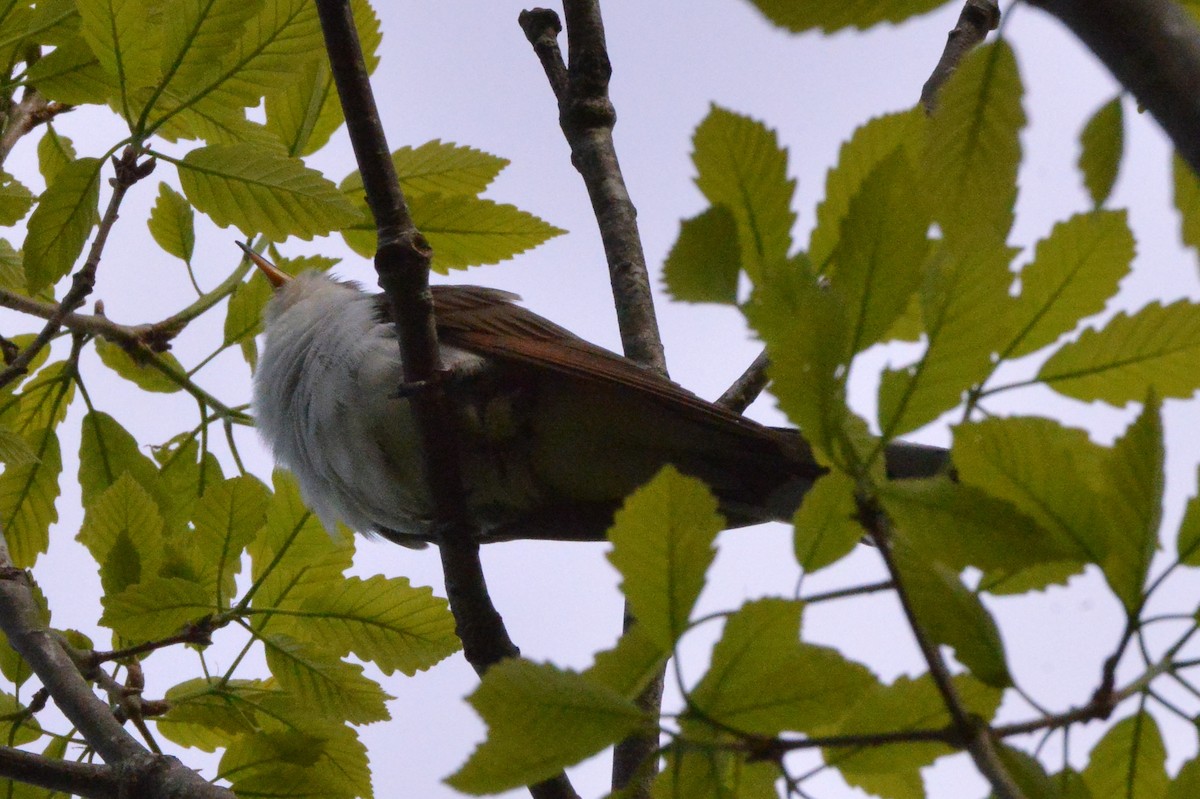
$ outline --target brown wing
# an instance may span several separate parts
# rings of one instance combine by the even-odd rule
[[[511,293],[474,286],[433,286],[433,293],[439,340],[472,352],[548,369],[583,380],[617,383],[655,398],[702,421],[724,427],[771,436],[774,431],[702,399],[678,385],[623,357],[590,343],[548,320],[515,304],[518,297]]]

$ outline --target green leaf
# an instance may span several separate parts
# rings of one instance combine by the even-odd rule
[[[211,614],[215,610],[212,597],[204,587],[192,581],[176,577],[152,577],[130,585],[119,593],[106,593],[102,601],[105,610],[99,622],[124,638],[134,641],[149,641],[173,635],[186,625]]]
[[[794,550],[799,563],[806,573],[814,572],[833,564],[852,551],[864,535],[863,527],[858,523],[854,481],[843,473],[834,471],[818,479],[806,495],[794,518]]]
[[[43,0],[37,3],[29,20],[27,33],[31,40],[41,44],[60,46],[66,41],[77,36],[82,22],[74,0]]]
[[[76,154],[71,139],[59,135],[52,125],[47,124],[44,133],[38,144],[38,150],[39,169],[47,184],[52,183],[59,172],[72,161],[76,159]]]
[[[28,232],[24,245],[24,265],[29,292],[35,294],[55,283],[69,272],[79,256],[93,228],[98,222],[99,173],[103,162],[94,158],[81,158],[62,168],[42,196],[28,222]]]
[[[386,700],[391,699],[377,683],[363,675],[361,666],[346,663],[322,648],[275,633],[268,633],[260,637],[264,645],[268,667],[283,689],[293,694],[301,701],[310,704],[311,709],[327,719],[362,724],[385,720],[390,717],[385,705]]]
[[[1093,797],[1128,797],[1134,799],[1163,797],[1167,790],[1169,781],[1165,768],[1166,752],[1156,721],[1147,713],[1141,712],[1116,723],[1093,748],[1088,764],[1082,773],[1083,779]]]
[[[1106,526],[1110,532],[1108,548],[1101,566],[1110,585],[1132,615],[1141,606],[1143,590],[1151,561],[1158,544],[1158,535],[1162,514],[1162,501],[1165,484],[1163,434],[1159,400],[1152,392],[1138,418],[1114,445],[1108,465],[1109,489],[1103,496]]]
[[[1061,799],[1058,787],[1035,757],[1025,752],[999,743],[995,748],[1001,765],[1024,796],[1034,799]],[[994,793],[988,799],[994,799]]]
[[[1123,153],[1124,137],[1124,126],[1121,96],[1117,96],[1098,109],[1085,125],[1080,137],[1081,152],[1078,164],[1084,184],[1096,207],[1102,206],[1109,197],[1115,182]]]
[[[671,747],[666,754],[666,763],[653,782],[650,796],[657,799],[777,799],[779,794],[775,787],[779,774],[779,766],[768,762],[750,762],[744,753],[735,753],[717,748],[709,740],[693,741],[689,735],[687,744]],[[618,799],[622,794],[615,794],[611,799]]]
[[[160,182],[158,196],[150,214],[147,224],[153,238],[164,251],[188,263],[191,262],[195,242],[194,225],[194,214],[191,206],[184,197],[164,182]]]
[[[582,674],[585,679],[616,691],[628,699],[636,698],[662,666],[671,652],[665,651],[643,632],[640,625],[635,625],[624,632],[614,648],[597,653],[594,664]]]
[[[467,699],[488,725],[488,738],[459,770],[445,780],[453,789],[473,794],[495,793],[544,780],[569,765],[579,762],[647,724],[644,713],[621,695],[572,672],[515,658],[502,661],[487,671],[479,688]]]
[[[962,402],[963,393],[970,387],[981,384],[994,368],[993,354],[1010,336],[1012,299],[1007,292],[1013,277],[1007,266],[1013,253],[1005,248],[974,248],[960,252],[948,247],[934,249],[925,271],[924,282],[919,296],[928,345],[925,354],[914,364],[901,370],[885,369],[881,379],[878,404],[880,426],[888,439],[921,427]]]
[[[807,0],[803,3],[792,0],[749,0],[773,24],[795,33],[816,29],[831,32],[848,27],[853,27],[861,30],[883,22],[898,23],[910,17],[926,13],[944,4],[946,0],[884,0],[867,4],[856,4],[841,2],[837,0]]]
[[[889,482],[880,489],[880,499],[902,538],[926,559],[939,561],[956,572],[971,566],[986,572],[1014,573],[1045,562],[1086,560],[1087,554],[1060,531],[1048,531],[1008,501],[991,496],[975,486],[962,484],[946,478]]]
[[[322,148],[343,122],[342,111],[326,59],[316,59],[304,65],[303,72],[282,91],[269,94],[266,101],[267,126],[284,144],[289,155],[306,156]],[[351,7],[368,74],[372,74],[379,62],[378,49],[382,39],[377,16],[367,0],[352,0]]]
[[[0,734],[10,747],[22,746],[37,740],[42,736],[42,730],[35,717],[26,715],[27,707],[12,695],[0,690]]]
[[[808,254],[818,272],[823,273],[827,262],[840,240],[843,220],[848,212],[852,198],[856,196],[867,177],[881,162],[902,147],[916,160],[924,126],[925,115],[918,109],[876,117],[860,126],[840,148],[837,165],[829,171],[826,179],[825,196],[816,208],[816,223],[811,235]]]
[[[623,576],[622,587],[631,609],[647,636],[665,651],[669,651],[687,627],[691,611],[705,583],[705,576],[715,554],[714,543],[716,536],[724,527],[724,521],[717,512],[717,501],[702,481],[682,475],[669,464],[652,480],[627,498],[623,508],[617,512],[609,537],[614,546],[608,558]]]
[[[24,438],[10,428],[0,425],[0,462],[9,467],[21,467],[36,463],[38,458],[34,450]]]
[[[25,80],[48,99],[72,105],[98,104],[103,103],[116,92],[115,82],[104,69],[86,41],[82,37],[73,36],[31,66]]]
[[[1033,519],[1057,541],[1073,543],[1088,562],[1101,563],[1108,547],[1101,497],[1107,489],[1108,450],[1090,441],[1086,431],[1064,427],[1053,421],[1030,417],[1013,417],[960,425],[955,428],[952,458],[961,482],[981,489],[992,496],[1009,502]]]
[[[164,78],[160,87],[185,96],[211,84],[224,70],[237,52],[229,44],[241,38],[248,19],[261,13],[264,3],[260,0],[183,0],[172,5],[171,12],[164,16],[161,68]]]
[[[1017,191],[1016,178],[1020,157],[1019,134],[1026,120],[1021,104],[1023,88],[1011,47],[1002,39],[992,44],[981,46],[967,56],[942,89],[930,123],[925,159],[926,191],[935,204],[935,217],[947,241],[960,243],[963,249],[1003,246],[1011,228]]]
[[[816,449],[831,456],[839,450],[850,416],[846,401],[846,375],[849,356],[849,333],[845,310],[838,294],[819,285],[803,258],[788,262],[788,268],[776,270],[755,289],[750,301],[743,309],[748,321],[765,343],[770,362],[772,389],[782,409]]]
[[[1167,306],[1152,302],[1131,316],[1121,311],[1102,328],[1085,330],[1078,340],[1063,346],[1043,364],[1037,378],[1061,394],[1085,401],[1099,400],[1118,406],[1142,399],[1151,387],[1161,396],[1171,398],[1189,398],[1200,386],[1200,304],[1182,300]]]
[[[220,773],[229,775],[232,789],[241,797],[265,797],[307,799],[317,796],[329,799],[351,799],[372,796],[370,774],[365,746],[361,742],[356,731],[343,725],[325,724],[303,730],[272,730],[241,737],[228,747],[220,762]]]
[[[742,265],[755,283],[762,279],[764,265],[785,261],[791,246],[791,230],[796,218],[790,207],[796,183],[787,177],[787,150],[779,146],[775,132],[756,120],[714,105],[694,133],[692,158],[697,170],[696,185],[713,206],[723,205],[732,213],[737,223]]]
[[[414,222],[433,248],[434,258],[431,268],[444,275],[451,269],[464,269],[471,266],[497,263],[511,258],[565,232],[537,217],[508,204],[502,204],[468,195],[417,194],[410,198],[410,208]],[[365,257],[373,255],[375,248],[375,230],[369,214],[364,210],[352,229],[343,230],[343,236],[352,249]]]
[[[905,731],[941,729],[952,723],[944,701],[930,675],[926,674],[916,679],[901,677],[890,685],[878,685],[867,691],[839,725],[838,735],[873,734],[882,731]],[[918,786],[921,782],[916,770],[930,764],[937,758],[956,751],[944,744],[932,742],[913,742],[903,746],[867,747],[852,750],[840,749],[825,749],[825,760],[837,767],[850,784],[861,784],[865,776],[876,774],[894,774],[907,771],[912,772]],[[1003,691],[983,684],[968,674],[954,676],[953,681],[965,710],[986,720],[992,718],[1000,702]]]
[[[130,472],[123,472],[117,480],[92,501],[85,504],[85,519],[76,538],[86,547],[100,566],[101,581],[106,595],[115,595],[128,587],[153,576],[163,561],[165,542],[162,518],[153,499]]]
[[[208,752],[230,745],[238,736],[259,731],[258,703],[264,695],[279,693],[278,689],[268,689],[262,681],[238,680],[223,680],[199,677],[187,680],[168,689],[164,697],[170,705],[166,714],[155,719],[157,729],[170,740],[183,746],[196,747]]]
[[[1187,246],[1200,250],[1200,180],[1188,164],[1175,154],[1172,161],[1174,191],[1173,195],[1174,203],[1180,215],[1182,241]]]
[[[667,287],[674,299],[687,302],[715,302],[731,304],[737,301],[738,278],[741,268],[740,249],[736,219],[725,205],[711,207],[699,215],[682,221],[678,238],[668,254],[663,267],[663,277]]]
[[[1005,357],[1018,357],[1034,352],[1075,328],[1080,319],[1100,312],[1109,298],[1116,293],[1119,282],[1128,274],[1134,254],[1134,239],[1128,225],[1126,211],[1099,211],[1074,215],[1069,221],[1057,223],[1049,236],[1038,243],[1034,260],[1020,272],[1021,293],[1015,304],[1013,328],[1016,336],[1005,352]]]
[[[162,46],[162,19],[171,15],[160,11],[155,0],[76,0],[82,22],[81,33],[104,70],[120,87],[122,95],[122,112],[129,121],[137,109],[129,108],[128,97],[133,89],[155,85],[160,75],[159,59]]]
[[[33,196],[29,189],[8,173],[0,171],[0,226],[12,226],[24,218],[33,204]]]
[[[506,159],[469,147],[435,139],[416,147],[403,146],[392,153],[392,162],[405,194],[477,195],[484,191],[510,162]],[[343,180],[340,186],[343,191],[357,200],[363,197],[363,185],[360,173],[356,170]]]
[[[274,490],[267,508],[267,521],[249,547],[252,563],[251,577],[259,587],[253,598],[253,608],[267,610],[276,608],[299,609],[308,597],[324,592],[340,590],[344,583],[343,572],[350,567],[354,551],[353,536],[343,528],[338,531],[336,541],[321,525],[318,519],[304,506],[294,481],[286,472],[276,471],[274,475]]]
[[[118,344],[102,339],[97,339],[95,343],[97,353],[104,364],[123,377],[137,385],[145,391],[163,393],[173,393],[182,389],[181,383],[185,378],[185,370],[175,357],[169,352],[143,354],[146,362],[140,362]],[[172,380],[158,368],[151,364],[152,359],[178,376],[179,380]]]
[[[1194,566],[1200,566],[1200,471],[1198,471],[1197,486],[1197,494],[1192,496],[1187,504],[1177,537],[1177,548],[1179,560],[1183,565]]]
[[[846,322],[850,328],[849,353],[860,352],[881,339],[902,315],[921,280],[921,268],[928,251],[927,231],[931,222],[916,189],[916,175],[902,151],[898,150],[878,164],[865,179],[852,199],[842,223],[841,235],[827,271],[833,291],[840,296],[847,311]]]
[[[727,619],[722,637],[714,648],[710,668],[691,694],[691,704],[700,711],[701,717],[745,733],[770,736],[790,729],[815,734],[836,724],[859,697],[877,683],[868,668],[845,659],[837,650],[802,643],[799,639],[802,602],[763,598],[746,604]]]
[[[1171,781],[1166,793],[1166,799],[1188,799],[1200,794],[1200,757],[1189,760],[1181,767],[1174,780]]]
[[[0,476],[0,522],[14,567],[25,568],[33,566],[39,554],[48,550],[50,524],[58,520],[55,502],[60,492],[59,481],[62,464],[57,436],[49,428],[29,433],[25,440],[35,452],[36,461],[23,466],[8,466]]]
[[[196,571],[197,579],[222,610],[235,593],[235,576],[241,571],[241,554],[266,522],[266,511],[270,498],[268,489],[256,478],[247,475],[236,477],[209,485],[192,512],[193,534],[190,538],[191,560]]]
[[[955,572],[938,562],[927,562],[918,551],[897,543],[894,554],[902,585],[922,629],[932,642],[951,647],[957,659],[985,684],[1002,689],[1012,684],[998,627],[978,597],[964,586]]]
[[[234,224],[246,235],[258,232],[277,242],[293,234],[307,240],[358,221],[358,214],[333,184],[298,160],[248,145],[210,145],[190,152],[177,164],[184,193],[195,207],[208,215],[222,228]]]
[[[347,578],[335,592],[324,592],[311,595],[295,614],[295,624],[283,629],[291,634],[307,639],[342,655],[353,653],[360,659],[374,662],[386,675],[398,670],[409,676],[429,668],[460,649],[460,645],[446,600],[434,596],[430,587],[413,587],[406,578],[387,578],[377,575],[365,580],[355,577]]]

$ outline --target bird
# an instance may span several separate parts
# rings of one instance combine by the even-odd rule
[[[431,287],[441,357],[448,374],[443,384],[453,411],[466,499],[481,543],[519,539],[602,540],[626,497],[668,464],[704,482],[713,493],[729,528],[791,519],[806,492],[826,471],[798,431],[765,426],[698,396],[646,367],[591,343],[517,304],[516,294],[479,286],[435,285]],[[424,478],[424,463],[409,392],[400,390],[403,378],[397,332],[390,320],[385,298],[323,272],[306,271],[293,278],[243,244],[243,248],[274,287],[263,314],[265,341],[254,375],[252,404],[258,430],[279,465],[293,472],[304,501],[331,534],[339,521],[359,532],[416,548],[437,542],[433,505]],[[946,450],[914,444],[895,444],[888,453],[889,468],[896,477],[930,477],[946,467]]]

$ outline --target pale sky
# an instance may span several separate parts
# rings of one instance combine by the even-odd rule
[[[791,36],[770,27],[748,3],[734,0],[658,3],[612,0],[603,6],[614,73],[611,92],[619,118],[615,136],[655,281],[681,220],[704,208],[689,158],[691,133],[713,102],[767,122],[790,150],[789,173],[798,179],[796,239],[804,243],[840,142],[869,117],[913,105],[959,12],[958,3],[898,28],[883,25],[865,34]],[[603,256],[583,185],[570,164],[551,92],[516,20],[521,4],[456,0],[422,3],[376,1],[385,37],[374,86],[392,148],[438,138],[482,149],[513,161],[486,195],[537,214],[571,233],[507,263],[448,278],[516,291],[528,306],[603,346],[619,348]],[[1054,20],[1023,6],[1008,24],[1026,89],[1025,153],[1013,244],[1027,248],[1059,220],[1090,207],[1076,169],[1078,132],[1090,114],[1116,92],[1114,81]],[[581,668],[617,638],[622,610],[616,577],[599,544],[523,543],[491,546],[483,553],[492,593],[514,639],[528,657]],[[1083,577],[1030,598],[988,601],[1000,624],[1014,674],[1040,701],[1057,709],[1088,699],[1119,629],[1122,615],[1094,569]],[[385,678],[393,720],[365,728],[378,796],[448,797],[456,795],[439,781],[460,765],[483,735],[482,725],[460,698],[477,684],[474,673],[459,655],[412,679]],[[1129,207],[1139,249],[1133,275],[1123,283],[1120,308],[1198,294],[1195,253],[1181,249],[1169,189],[1169,149],[1155,123],[1126,102],[1127,154],[1110,207]],[[103,263],[96,293],[112,319],[130,324],[161,318],[191,298],[182,265],[154,247],[143,225],[159,179],[172,180],[167,164],[131,195]],[[658,309],[672,378],[703,396],[715,398],[758,352],[734,309],[672,304],[660,291]],[[891,600],[857,600],[820,606],[806,616],[805,636],[867,663],[886,681],[925,668]],[[797,575],[788,528],[775,525],[726,534],[699,612],[736,608],[747,597],[793,593]],[[80,520],[77,492],[66,484],[49,554],[35,568],[60,625],[94,631],[99,588],[94,566],[72,540]],[[95,402],[151,445],[194,423],[195,404],[183,395],[146,397],[106,373],[93,354],[84,363]],[[1166,515],[1169,530],[1194,486],[1196,447],[1188,443],[1200,421],[1195,403],[1166,402],[1170,481]],[[1051,392],[1032,389],[1015,395],[1001,411],[1059,415],[1108,443],[1137,409],[1114,410],[1055,398]],[[436,554],[361,541],[355,572],[407,576],[442,593]],[[232,268],[236,232],[198,221],[197,275],[202,287],[211,288]],[[930,796],[983,797],[987,789],[962,755],[926,770]],[[249,372],[235,352],[201,372],[202,384],[230,405],[249,397]],[[57,125],[83,155],[97,155],[121,134],[87,111],[66,115]],[[806,592],[874,581],[882,574],[875,552],[861,551],[805,584]],[[337,273],[374,285],[372,267],[334,239],[284,243],[283,251],[348,256]],[[179,668],[194,669],[194,656],[162,654],[146,663],[149,697],[172,683]],[[181,336],[176,351],[189,364],[219,339],[222,314]],[[343,131],[310,163],[338,181],[354,166]],[[683,673],[698,680],[719,625],[709,625],[685,640]],[[1177,720],[1160,713],[1173,769],[1195,753],[1194,734]],[[607,754],[571,772],[577,789],[586,798],[607,792],[609,763]],[[31,186],[38,187],[33,137],[16,148],[7,167]],[[834,799],[863,795],[830,772],[805,785],[812,796]],[[881,353],[856,372],[857,406],[870,411]],[[238,442],[251,470],[266,477],[271,464],[250,430],[242,430]],[[79,407],[61,430],[67,480],[75,473]],[[1072,735],[1074,765],[1081,766],[1098,724]],[[751,409],[756,418],[783,424],[768,397]],[[948,443],[947,425],[934,423],[915,437]],[[1009,702],[1001,716],[1016,720],[1031,715],[1024,703]],[[1175,594],[1176,610],[1196,606],[1195,589]],[[181,754],[190,765],[209,761],[199,752]],[[218,668],[232,656],[209,650]],[[1060,758],[1058,737],[1046,751]]]

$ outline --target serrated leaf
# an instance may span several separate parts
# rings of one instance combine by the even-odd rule
[[[34,450],[24,438],[7,426],[0,425],[0,462],[8,468],[27,466],[37,462],[38,458]]]
[[[1200,251],[1200,180],[1188,164],[1177,153],[1172,156],[1173,185],[1173,203],[1180,214],[1181,238],[1185,245]]]
[[[401,147],[392,153],[392,162],[405,194],[477,195],[483,192],[510,162],[506,159],[466,146],[434,139],[417,147]],[[363,186],[360,174],[356,169],[341,182],[340,189],[357,199],[362,196]]]
[[[679,236],[668,254],[663,267],[664,282],[674,299],[687,302],[715,302],[733,304],[737,299],[738,278],[741,270],[741,253],[736,219],[725,205],[712,206],[699,215],[682,221]]]
[[[323,528],[319,520],[303,504],[293,478],[278,469],[273,476],[274,490],[267,508],[267,521],[249,547],[252,563],[251,575],[257,587],[251,606],[262,611],[275,608],[298,609],[308,597],[318,593],[339,589],[344,581],[342,574],[351,564],[354,550],[353,537],[342,527],[338,532],[336,540]]]
[[[909,111],[891,114],[875,118],[860,126],[840,148],[837,165],[829,170],[826,178],[825,195],[816,208],[816,222],[811,235],[808,254],[818,272],[823,272],[826,264],[841,237],[842,223],[849,209],[851,200],[859,191],[863,182],[879,163],[902,147],[915,159],[919,156],[920,136],[924,129],[924,115],[918,108]]]
[[[1013,301],[1007,292],[1013,278],[1007,266],[1014,252],[1005,248],[973,248],[962,252],[940,246],[930,256],[919,297],[927,343],[926,351],[916,363],[906,368],[885,370],[881,379],[878,404],[880,425],[886,438],[893,438],[921,427],[962,402],[963,393],[971,387],[982,383],[994,368],[992,355],[1008,339]]]
[[[666,763],[652,784],[650,796],[654,799],[752,799],[777,799],[778,795],[775,784],[779,776],[779,768],[775,763],[761,762],[749,762],[745,753],[736,753],[721,749],[706,740],[693,742],[689,735],[687,743],[672,747],[666,752]],[[625,799],[621,794],[614,794],[610,799]]]
[[[245,109],[237,106],[222,106],[209,102],[181,109],[155,130],[157,135],[169,141],[200,139],[210,144],[239,145],[255,148],[282,156],[286,155],[282,145],[275,136],[262,125],[247,119]]]
[[[184,193],[195,207],[208,215],[222,228],[234,224],[246,235],[258,232],[277,242],[293,234],[306,240],[357,222],[359,215],[333,184],[298,160],[248,145],[210,145],[190,152],[177,164]]]
[[[73,36],[37,61],[27,72],[26,80],[48,99],[72,105],[98,104],[103,103],[116,91],[115,83],[102,66],[84,39],[78,36]]]
[[[868,668],[843,658],[836,650],[802,643],[799,638],[802,603],[778,599],[750,601],[727,619],[722,637],[714,648],[710,668],[690,695],[691,704],[700,711],[702,718],[745,733],[769,737],[789,729],[814,734],[835,724],[863,693],[877,684]]]
[[[0,226],[12,226],[25,217],[33,203],[33,196],[29,189],[22,184],[14,176],[0,170]]]
[[[25,384],[16,402],[10,404],[3,412],[5,423],[16,432],[27,437],[37,430],[54,428],[64,419],[74,394],[75,385],[70,365],[65,361],[57,361],[37,371]],[[43,350],[28,368],[35,369],[48,358],[48,348]],[[13,342],[25,347],[32,339],[31,337],[16,337]]]
[[[985,572],[1011,574],[1046,562],[1086,560],[1087,555],[1074,542],[1059,531],[1048,531],[1008,501],[991,496],[978,488],[943,478],[891,482],[880,488],[880,499],[902,538],[926,560],[937,560],[957,572],[971,566]]]
[[[593,665],[581,674],[585,679],[607,687],[630,699],[638,696],[647,683],[657,674],[670,653],[665,651],[643,632],[638,624],[626,630],[613,648],[597,653]]]
[[[804,431],[809,443],[827,455],[836,450],[851,415],[846,402],[846,377],[849,355],[849,334],[845,310],[838,295],[820,286],[803,259],[796,259],[758,286],[743,310],[748,321],[765,344],[770,361],[769,374],[773,380],[772,393],[778,398],[780,407],[794,424]]]
[[[152,577],[162,562],[165,544],[162,519],[154,500],[129,472],[123,472],[117,480],[92,501],[85,503],[85,518],[76,539],[86,547],[100,566],[101,581],[106,595],[115,595],[131,585]]]
[[[716,499],[701,481],[681,474],[669,464],[652,480],[626,499],[624,506],[617,513],[609,533],[613,548],[607,557],[623,576],[622,588],[632,611],[645,633],[665,651],[670,651],[687,626],[692,608],[704,584],[707,570],[715,555],[714,540],[725,525],[717,510]]]
[[[343,725],[326,724],[304,730],[274,730],[240,738],[228,747],[221,760],[220,771],[229,775],[232,789],[241,797],[310,798],[348,799],[373,797],[366,749],[359,739],[356,731]]]
[[[257,710],[258,700],[263,694],[278,693],[278,689],[269,689],[264,682],[233,679],[201,678],[188,679],[168,689],[164,697],[170,705],[166,714],[155,719],[157,729],[170,740],[183,746],[196,747],[208,752],[227,746],[240,735],[252,733],[260,728]]]
[[[723,205],[732,213],[737,223],[742,265],[753,282],[762,279],[764,265],[785,261],[791,246],[791,230],[796,218],[790,207],[796,183],[787,177],[787,150],[779,146],[775,132],[756,120],[714,105],[694,133],[692,158],[697,170],[696,185],[713,206]]]
[[[447,274],[449,269],[464,269],[471,266],[499,263],[566,232],[537,217],[511,205],[467,195],[418,194],[409,198],[410,210],[415,224],[432,246],[434,257],[431,268],[441,274]],[[344,239],[351,248],[364,257],[372,256],[376,248],[375,227],[370,215],[362,204],[357,224],[342,231]]]
[[[1187,503],[1183,518],[1181,522],[1177,538],[1177,549],[1179,560],[1183,565],[1194,566],[1200,566],[1200,471],[1198,471],[1197,484],[1197,494],[1192,496]]]
[[[1134,239],[1128,225],[1126,211],[1099,211],[1076,215],[1064,222],[1057,223],[1049,236],[1038,243],[1034,260],[1020,272],[1021,292],[1014,306],[1013,326],[1015,337],[1004,353],[1005,357],[1018,357],[1034,352],[1075,328],[1081,319],[1099,312],[1116,292],[1120,281],[1128,274],[1134,254]]]
[[[977,48],[966,57],[942,89],[930,122],[924,169],[929,194],[935,205],[934,216],[947,240],[961,243],[964,249],[1003,245],[1012,226],[1017,189],[1016,176],[1021,154],[1019,134],[1026,121],[1021,105],[1023,88],[1011,47],[1003,40]]]
[[[643,712],[623,696],[572,672],[515,658],[502,661],[487,671],[479,688],[467,699],[488,725],[488,737],[457,772],[446,779],[447,784],[460,791],[473,794],[493,793],[538,782],[614,743],[647,723]]]
[[[241,554],[265,523],[267,506],[270,499],[269,491],[259,480],[249,475],[236,477],[209,485],[196,504],[192,513],[193,534],[190,538],[190,557],[196,569],[197,583],[206,589],[222,610],[235,593],[234,579],[241,569]]]
[[[1047,774],[1044,768],[1035,757],[1025,752],[999,743],[995,749],[1000,763],[1011,779],[1024,796],[1034,799],[1061,799],[1058,787]]]
[[[390,717],[385,705],[386,700],[391,699],[377,683],[363,675],[361,666],[346,663],[330,652],[312,644],[298,641],[287,636],[275,633],[267,633],[259,638],[263,642],[268,666],[281,687],[304,702],[311,703],[312,709],[327,719],[362,724],[385,720]]]
[[[867,4],[850,4],[833,0],[807,0],[803,3],[792,0],[749,0],[752,4],[774,24],[795,33],[816,29],[831,32],[848,27],[853,27],[861,30],[883,22],[898,23],[910,17],[926,13],[944,4],[944,0],[884,0]]]
[[[155,85],[160,74],[159,58],[162,46],[162,27],[158,4],[155,0],[77,0],[76,4],[82,21],[81,33],[107,75],[120,87],[122,98],[122,114],[131,122],[138,109],[128,106],[128,96],[134,89]]]
[[[39,141],[37,149],[39,165],[39,170],[47,183],[52,183],[54,179],[62,169],[76,158],[72,140],[59,134],[52,125],[47,124],[43,135]]]
[[[856,521],[855,482],[843,473],[834,471],[818,479],[806,495],[794,518],[794,550],[799,563],[806,573],[814,572],[833,564],[852,551],[864,535],[863,527]]]
[[[361,659],[374,662],[386,675],[398,670],[409,676],[429,668],[458,650],[460,645],[446,600],[434,596],[429,587],[413,587],[406,578],[387,578],[377,575],[365,580],[355,577],[347,578],[335,592],[323,592],[310,596],[294,614],[295,624],[284,629],[291,634],[319,643],[325,648],[342,655],[353,653]]]
[[[1109,729],[1092,750],[1087,767],[1082,772],[1083,780],[1094,797],[1127,797],[1131,799],[1149,799],[1165,796],[1169,781],[1165,767],[1166,753],[1161,734],[1153,717],[1147,713],[1141,712],[1119,722]]]
[[[35,294],[55,283],[69,272],[80,254],[93,228],[98,222],[99,173],[103,163],[97,158],[81,158],[64,167],[42,195],[28,222],[28,231],[23,248],[24,265],[29,293]]]
[[[146,359],[154,359],[162,366],[178,376],[178,380],[173,380],[150,362],[140,363],[121,346],[105,339],[97,339],[95,343],[97,353],[103,363],[122,377],[137,385],[144,391],[162,393],[173,393],[180,390],[185,379],[185,371],[174,355],[168,352],[145,354]]]
[[[0,476],[0,526],[6,539],[13,565],[20,569],[32,567],[39,554],[48,550],[50,524],[58,520],[55,502],[60,492],[59,481],[62,464],[57,436],[49,429],[30,433],[26,440],[35,453],[36,461],[23,466],[8,466]]]
[[[1200,794],[1200,758],[1192,758],[1181,767],[1176,776],[1170,783],[1166,793],[1166,799],[1188,799]]]
[[[955,429],[952,457],[960,480],[1000,499],[1006,500],[1033,519],[1057,540],[1072,542],[1088,562],[1101,563],[1107,549],[1106,524],[1103,519],[1102,497],[1106,488],[1109,451],[1091,441],[1085,431],[1066,427],[1050,420],[1030,417],[1013,417],[959,425]]]
[[[160,88],[166,89],[176,85],[185,93],[210,85],[232,58],[230,42],[240,39],[248,19],[259,14],[263,6],[262,0],[186,0],[174,3],[169,14],[164,15],[163,36],[160,61],[163,78]]]
[[[878,685],[865,693],[838,727],[838,734],[874,734],[883,730],[900,731],[943,728],[951,722],[944,700],[930,676],[926,674],[916,679],[901,677],[889,685]],[[912,742],[903,746],[867,747],[848,751],[844,749],[825,749],[825,760],[836,766],[851,784],[860,784],[864,776],[875,774],[895,774],[906,771],[914,772],[946,754],[955,751],[943,743]],[[953,681],[965,710],[987,720],[994,715],[1002,697],[1002,691],[986,685],[967,674],[954,676]],[[920,785],[919,774],[915,781]]]
[[[870,172],[851,201],[842,223],[841,236],[831,258],[827,272],[832,288],[842,299],[850,332],[848,343],[851,354],[862,351],[884,336],[908,306],[909,298],[921,283],[922,267],[928,251],[927,232],[930,222],[924,203],[915,195],[916,175],[903,152],[898,150],[883,160]]]
[[[1099,400],[1118,406],[1142,399],[1151,387],[1163,398],[1190,398],[1200,386],[1200,305],[1182,299],[1166,307],[1152,302],[1133,315],[1121,311],[1101,329],[1087,329],[1076,341],[1063,346],[1043,364],[1037,378],[1061,394],[1085,401]]]
[[[150,214],[147,224],[153,238],[164,251],[190,264],[195,244],[194,214],[191,206],[184,197],[164,182],[160,182],[158,196]]]
[[[1085,125],[1080,137],[1081,150],[1078,167],[1082,175],[1084,184],[1096,207],[1103,205],[1110,195],[1116,179],[1123,153],[1124,127],[1121,97],[1120,94],[1097,110]]]
[[[23,746],[39,739],[42,735],[42,730],[36,718],[27,714],[27,707],[14,696],[4,691],[0,691],[0,734],[10,747]]]
[[[38,43],[59,46],[69,38],[77,36],[82,22],[74,0],[44,0],[37,2],[29,21],[27,34],[31,40]]]
[[[302,73],[282,91],[269,94],[266,101],[267,126],[284,144],[289,155],[306,156],[322,148],[343,122],[342,111],[326,59],[316,59],[304,65]],[[367,0],[352,0],[351,7],[368,74],[372,74],[379,62],[378,50],[382,37],[377,16]]]
[[[100,622],[124,638],[134,641],[149,641],[173,635],[185,626],[212,613],[215,609],[212,596],[204,587],[192,581],[176,577],[152,577],[127,586],[119,593],[106,593],[102,601],[104,609]]]
[[[1110,585],[1132,615],[1139,607],[1150,563],[1158,544],[1158,532],[1162,515],[1162,501],[1165,484],[1163,434],[1159,400],[1152,393],[1139,416],[1112,448],[1108,466],[1108,489],[1103,497],[1108,541],[1106,556],[1100,565]]]
[[[1002,689],[1012,684],[998,627],[978,597],[964,586],[955,572],[938,562],[927,562],[918,551],[898,543],[893,551],[900,582],[922,629],[932,642],[952,648],[957,659],[985,684]]]

